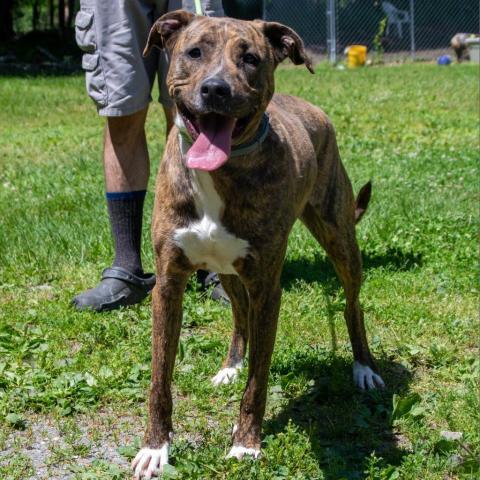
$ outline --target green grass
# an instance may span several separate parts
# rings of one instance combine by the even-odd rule
[[[362,296],[369,339],[388,387],[383,391],[361,394],[351,384],[351,353],[343,317],[343,294],[326,256],[301,225],[296,226],[291,237],[282,280],[284,291],[279,330],[272,366],[264,434],[263,457],[257,462],[224,461],[247,372],[237,384],[214,390],[210,383],[224,356],[231,327],[231,312],[207,299],[191,285],[185,298],[183,337],[174,377],[176,438],[170,477],[189,479],[416,479],[477,478],[479,465],[478,338],[477,282],[478,248],[475,240],[478,218],[478,69],[472,66],[407,65],[348,71],[319,67],[315,77],[300,68],[282,68],[277,75],[277,90],[300,96],[324,108],[336,126],[342,157],[356,190],[370,178],[375,188],[369,212],[357,229],[364,258],[365,278]],[[106,314],[78,313],[68,305],[74,294],[93,285],[113,256],[104,198],[101,161],[102,123],[84,92],[83,77],[0,78],[0,429],[0,478],[43,478],[29,459],[36,425],[53,425],[60,438],[52,439],[44,464],[79,479],[130,478],[124,463],[97,452],[97,446],[108,440],[119,458],[129,459],[138,445],[145,420],[150,356],[150,304]],[[152,104],[146,126],[154,172],[163,151],[164,127],[161,108]],[[153,193],[148,194],[143,248],[146,267],[153,268],[149,231]],[[462,432],[461,440],[446,440],[440,431]]]

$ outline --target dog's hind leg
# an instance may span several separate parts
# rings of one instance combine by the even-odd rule
[[[220,275],[221,282],[230,299],[233,313],[233,332],[229,350],[226,358],[219,372],[212,378],[212,382],[215,386],[232,383],[236,380],[239,370],[241,369],[247,346],[248,336],[248,312],[249,304],[248,295],[238,276],[232,275]]]
[[[359,301],[359,296],[362,280],[362,266],[361,257],[355,234],[355,219],[353,197],[351,202],[339,202],[334,218],[325,219],[320,206],[313,206],[310,202],[305,208],[300,218],[326,251],[333,264],[344,289],[346,300],[345,317],[354,357],[353,375],[355,384],[362,389],[380,387],[384,386],[384,382],[378,374],[373,357],[370,352],[364,324],[363,313]]]

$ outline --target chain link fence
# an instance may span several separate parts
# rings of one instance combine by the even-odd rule
[[[342,59],[346,46],[358,44],[367,46],[369,53],[374,53],[377,58],[381,57],[384,61],[431,60],[443,54],[453,54],[450,42],[455,33],[479,33],[480,2],[475,0],[297,0],[264,0],[263,9],[263,16],[265,20],[282,22],[292,27],[302,36],[308,49],[320,60],[328,58],[332,63]]]

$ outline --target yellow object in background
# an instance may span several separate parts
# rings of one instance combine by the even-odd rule
[[[367,51],[367,47],[362,45],[352,45],[346,48],[347,58],[347,64],[349,68],[354,68],[365,65],[366,61]]]

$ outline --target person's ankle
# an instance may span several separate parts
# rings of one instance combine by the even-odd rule
[[[135,275],[140,277],[144,275],[144,271],[142,267],[142,265],[132,264],[125,264],[120,262],[116,262],[114,261],[112,265],[112,267],[119,267]]]

